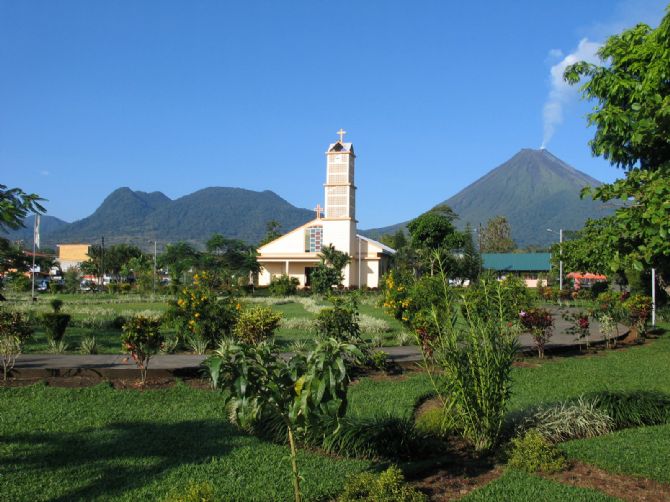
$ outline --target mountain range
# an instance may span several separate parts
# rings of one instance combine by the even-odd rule
[[[52,216],[43,216],[41,226],[42,247],[54,247],[57,243],[98,242],[103,235],[107,243],[131,243],[147,249],[153,246],[153,240],[158,241],[160,247],[166,243],[185,240],[201,246],[214,232],[255,244],[265,236],[267,222],[274,219],[280,223],[280,231],[288,231],[314,218],[313,211],[295,207],[272,191],[258,192],[239,188],[209,187],[174,200],[159,192],[143,192],[124,187],[112,192],[91,216],[69,223]],[[601,203],[578,197],[583,186],[599,186],[599,181],[570,166],[546,150],[523,149],[506,162],[440,204],[448,204],[459,216],[458,225],[463,227],[468,223],[475,227],[498,215],[505,216],[511,225],[513,238],[519,246],[537,245],[543,247],[557,239],[546,228],[578,230],[588,217],[600,218],[613,210]],[[26,228],[4,234],[12,240],[22,240],[27,244],[32,241],[33,216],[25,220]],[[390,226],[360,231],[373,238],[405,228],[407,221]]]

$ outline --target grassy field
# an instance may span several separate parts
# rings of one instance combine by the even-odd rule
[[[178,386],[167,390],[137,391],[118,391],[104,385],[83,389],[53,388],[38,385],[30,387],[0,390],[4,410],[0,422],[0,499],[16,501],[77,500],[162,500],[170,494],[183,493],[190,483],[210,483],[218,500],[288,500],[293,497],[287,448],[271,444],[241,433],[227,422],[219,393]],[[307,501],[331,498],[341,489],[342,479],[369,466],[367,462],[332,458],[313,453],[302,453],[299,460],[305,478],[304,489]]]
[[[111,295],[97,294],[53,295],[40,295],[37,304],[32,304],[28,296],[10,297],[6,307],[31,315],[36,319],[35,334],[25,347],[25,352],[32,353],[46,352],[48,348],[47,339],[39,323],[39,316],[43,313],[51,311],[50,300],[57,297],[64,301],[62,312],[72,315],[71,325],[67,329],[64,341],[68,346],[67,353],[76,353],[84,338],[95,336],[99,349],[99,353],[107,354],[121,353],[120,336],[120,317],[128,317],[135,314],[153,315],[158,316],[166,311],[170,297],[162,296],[154,298],[135,295]],[[314,338],[314,321],[319,310],[330,305],[327,301],[305,297],[293,297],[289,299],[264,297],[243,297],[242,302],[251,305],[259,304],[268,305],[283,315],[284,325],[278,330],[276,340],[279,345],[289,350],[295,342],[311,342]],[[377,343],[386,346],[397,345],[396,336],[404,329],[399,322],[384,313],[375,296],[365,297],[360,307],[360,322],[363,339],[370,340],[377,336]],[[176,331],[168,326],[163,329],[165,335],[172,336]]]
[[[0,477],[3,486],[0,497],[9,500],[112,500],[161,499],[186,489],[189,483],[211,483],[216,497],[225,500],[287,500],[292,495],[286,448],[242,434],[227,423],[218,394],[181,385],[166,390],[118,391],[105,385],[84,389],[61,389],[39,385],[25,388],[0,388],[4,412],[0,416]],[[540,403],[552,402],[599,390],[654,390],[670,393],[670,333],[639,347],[600,352],[594,356],[550,358],[540,363],[535,359],[513,370],[512,413]],[[569,457],[597,465],[607,470],[670,482],[670,425],[626,430],[598,438],[561,444]],[[349,413],[354,416],[411,416],[418,400],[432,390],[428,377],[418,372],[391,379],[364,378],[351,385]],[[597,492],[571,487],[511,470],[501,478],[467,496],[466,500],[613,500]],[[371,467],[369,462],[328,457],[313,452],[301,454],[307,500],[322,500],[335,496],[347,475]],[[313,319],[315,306],[310,303],[286,302],[272,306],[290,318]],[[370,316],[385,316],[376,306],[365,304],[361,311]],[[284,333],[287,340],[301,335]],[[120,312],[130,304],[117,304]],[[151,308],[138,302],[137,309]]]
[[[474,491],[461,499],[465,502],[514,501],[561,501],[570,502],[574,501],[587,502],[606,502],[618,500],[594,490],[573,487],[514,470],[508,470],[501,477],[485,486]]]

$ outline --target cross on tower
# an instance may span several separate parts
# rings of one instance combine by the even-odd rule
[[[339,142],[340,140],[340,144],[343,140],[343,136],[347,133],[341,127],[340,129],[337,133],[340,137]]]
[[[317,205],[314,209],[314,210],[316,213],[316,218],[319,219],[321,218],[321,214],[323,210],[323,208],[319,205],[321,204],[317,204]]]

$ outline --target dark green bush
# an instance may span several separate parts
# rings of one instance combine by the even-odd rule
[[[54,312],[56,313],[60,312],[61,309],[63,304],[63,301],[57,298],[55,298],[50,301],[50,304]]]
[[[406,484],[402,473],[399,468],[395,466],[391,466],[385,471],[377,475],[367,472],[361,473],[348,479],[343,492],[338,498],[338,502],[423,502],[429,500],[426,495]]]
[[[611,417],[614,421],[614,429],[619,429],[632,427],[656,425],[670,423],[670,395],[653,391],[603,391],[590,394],[584,397],[594,401],[597,408]]]
[[[385,417],[363,418],[345,417],[339,420],[339,430],[334,434],[326,435],[321,445],[325,451],[349,457],[372,459],[399,459],[403,460],[421,458],[436,452],[437,446],[429,436],[417,430],[412,420],[398,417]]]
[[[317,316],[316,322],[317,332],[322,338],[334,338],[337,340],[357,343],[361,343],[357,299],[352,295],[340,296],[334,296],[329,298],[334,307],[322,309]]]
[[[278,328],[282,318],[282,314],[273,310],[271,307],[263,306],[258,306],[242,310],[235,325],[234,332],[236,338],[244,343],[255,344],[271,339]]]
[[[566,459],[564,454],[554,446],[536,430],[530,430],[521,437],[514,438],[512,441],[512,448],[509,460],[509,466],[530,473],[542,472],[547,473],[559,472],[565,469],[567,464]]]
[[[111,320],[109,324],[111,328],[121,330],[126,323],[128,319],[122,315],[118,315]]]
[[[605,281],[601,281],[603,282],[597,282],[592,285],[590,289],[592,299],[597,299],[599,295],[603,293],[609,289],[609,283]]]
[[[63,338],[66,330],[71,319],[71,315],[58,312],[51,313],[46,313],[42,315],[44,329],[48,340],[55,342],[60,342]]]
[[[271,295],[276,296],[286,296],[295,295],[297,292],[297,288],[299,285],[299,280],[295,277],[290,277],[285,274],[273,277],[269,286],[268,289]]]

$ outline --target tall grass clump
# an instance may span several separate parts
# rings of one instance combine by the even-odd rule
[[[611,417],[615,429],[644,426],[658,425],[670,423],[670,395],[659,392],[638,390],[636,391],[604,391],[588,394],[587,398],[592,400],[599,410]]]
[[[426,369],[430,376],[437,394],[448,409],[444,412],[455,419],[455,427],[479,451],[489,451],[499,440],[510,397],[512,364],[518,349],[518,339],[506,329],[505,286],[498,282],[480,290],[480,296],[461,298],[462,310],[462,320],[458,317],[456,307],[458,301],[455,292],[451,289],[442,263],[438,261],[442,292],[439,302],[432,305],[425,324],[418,328]],[[480,308],[476,302],[484,302],[488,308]],[[489,305],[498,305],[494,310]]]
[[[532,430],[537,431],[543,438],[552,443],[557,443],[573,439],[578,439],[594,437],[610,433],[615,429],[615,421],[599,407],[597,400],[581,397],[576,400],[570,400],[533,410],[522,420],[517,432],[522,433]]]

